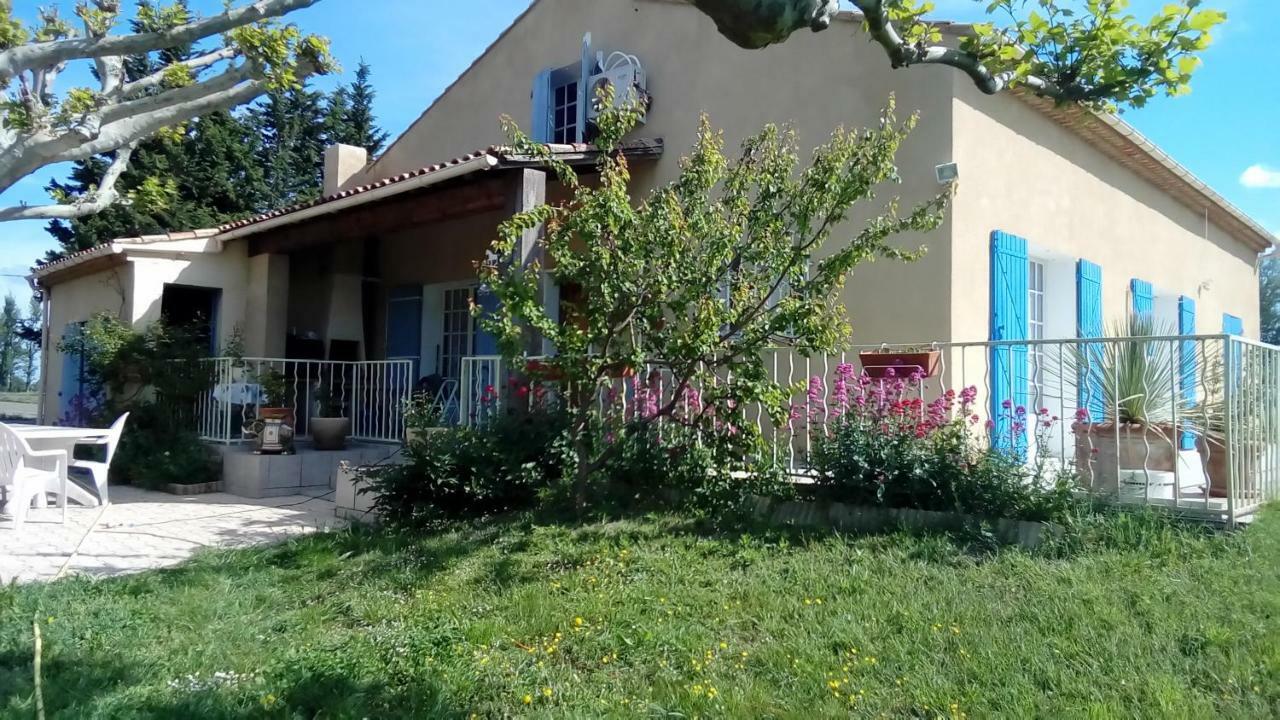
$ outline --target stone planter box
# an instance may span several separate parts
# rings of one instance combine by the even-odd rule
[[[378,523],[378,516],[372,509],[377,496],[369,493],[360,494],[361,485],[357,481],[361,472],[367,468],[344,462],[338,466],[335,481],[335,516],[352,521]]]
[[[755,500],[753,510],[756,517],[773,525],[811,527],[863,533],[885,532],[900,529],[919,531],[958,531],[983,523],[1001,543],[1032,549],[1061,533],[1061,528],[1051,523],[1005,519],[993,519],[955,513],[909,509],[885,508],[813,501],[786,501],[757,496]]]
[[[218,493],[223,492],[224,484],[222,481],[216,481],[204,483],[187,485],[181,484],[169,484],[163,489],[167,493],[178,496],[188,496]]]

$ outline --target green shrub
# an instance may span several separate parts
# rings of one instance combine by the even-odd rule
[[[475,517],[531,507],[538,501],[539,493],[564,476],[568,454],[561,450],[566,423],[564,414],[552,407],[529,412],[505,414],[478,428],[461,428],[425,433],[406,446],[404,462],[370,468],[360,477],[361,492],[375,494],[374,509],[386,522],[396,525],[416,526],[447,518]]]
[[[63,423],[107,426],[125,412],[131,413],[111,467],[111,480],[156,489],[172,484],[200,484],[221,479],[219,460],[215,452],[203,443],[194,429],[196,398],[213,384],[212,365],[204,361],[211,355],[206,331],[198,327],[182,327],[156,322],[140,332],[110,313],[100,313],[89,320],[75,338],[61,343],[59,349],[86,359],[86,387],[72,402],[73,411]]]
[[[613,439],[618,446],[600,471],[613,494],[631,504],[675,504],[702,517],[731,520],[737,518],[754,495],[785,495],[790,486],[755,429],[706,428],[699,432],[696,428],[677,423],[667,423],[660,427],[653,424],[632,424],[620,438]]]
[[[197,433],[182,425],[173,422],[173,415],[155,402],[135,402],[129,408],[131,413],[111,468],[112,480],[152,489],[161,489],[170,484],[187,485],[215,482],[221,479],[221,467],[217,453],[201,441]]]

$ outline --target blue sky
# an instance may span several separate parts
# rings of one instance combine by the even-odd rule
[[[1206,0],[1205,5],[1227,10],[1229,17],[1196,77],[1191,96],[1159,100],[1142,110],[1126,113],[1125,118],[1200,177],[1272,231],[1280,233],[1280,74],[1270,71],[1274,28],[1280,27],[1280,3],[1273,0]],[[487,0],[483,3],[455,3],[442,0],[325,0],[290,17],[308,31],[330,37],[334,52],[348,72],[343,76],[321,79],[322,88],[347,80],[361,57],[372,64],[378,96],[376,108],[382,125],[395,136],[405,129],[528,4],[528,0]],[[4,255],[0,262],[0,275],[19,275],[53,244],[40,222],[0,223]],[[0,199],[5,204],[47,202],[42,186],[66,170],[49,167],[17,184]],[[935,18],[962,20],[979,18],[986,3],[973,0],[936,0]],[[15,15],[33,19],[37,6],[58,4],[70,16],[72,0],[14,0]],[[1133,8],[1141,17],[1167,0],[1134,0]],[[3,276],[0,290],[26,293],[23,280]],[[213,13],[221,4],[218,0],[192,0],[196,9]],[[75,73],[67,73],[66,82],[75,83]]]

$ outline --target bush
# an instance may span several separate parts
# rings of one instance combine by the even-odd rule
[[[767,447],[754,429],[726,432],[724,427],[699,430],[691,426],[675,423],[667,423],[660,427],[653,424],[632,424],[617,441],[618,446],[601,471],[612,493],[633,504],[673,503],[700,516],[733,520],[755,495],[784,495],[789,487],[781,470],[772,461]]]
[[[167,412],[162,405],[152,402],[135,402],[129,406],[130,416],[111,467],[112,479],[151,489],[161,489],[170,484],[188,485],[215,482],[221,479],[221,468],[216,452],[202,442],[197,433],[175,422],[172,413]]]
[[[110,313],[100,313],[89,320],[79,335],[61,344],[60,349],[86,359],[86,387],[72,402],[72,412],[61,421],[67,424],[108,426],[126,411],[131,414],[112,464],[111,479],[157,490],[171,484],[200,484],[221,479],[218,456],[198,438],[193,413],[197,397],[211,386],[213,379],[206,332],[198,327],[182,327],[156,322],[140,332]]]
[[[1066,475],[1053,472],[1044,461],[1025,463],[1014,451],[989,448],[979,444],[972,407],[977,389],[969,387],[957,395],[952,391],[929,403],[908,394],[912,385],[903,379],[875,381],[865,377],[852,379],[852,368],[844,364],[837,370],[835,419],[817,441],[812,460],[818,475],[814,491],[824,499],[855,504],[954,512],[994,518],[1049,520],[1061,517],[1071,506],[1070,484]],[[1044,411],[1028,418],[1025,408],[1009,408],[1011,423],[1024,427],[1033,422],[1041,448],[1055,419]]]
[[[460,428],[424,433],[406,447],[404,463],[370,468],[361,477],[362,493],[375,493],[374,510],[389,524],[417,526],[448,518],[474,517],[531,507],[538,501],[539,493],[564,476],[568,454],[560,449],[567,424],[564,413],[550,407],[500,416],[478,428]]]

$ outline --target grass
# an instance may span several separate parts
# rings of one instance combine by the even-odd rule
[[[38,404],[38,392],[33,391],[31,392],[0,392],[0,402],[4,402],[24,404]]]
[[[99,582],[80,579],[0,591],[0,718],[33,718],[32,618],[44,632],[44,694],[49,718],[282,718],[647,717],[1132,718],[1274,717],[1280,710],[1280,514],[1271,514],[1245,532],[1229,536],[1179,528],[1149,516],[1125,516],[1081,529],[1062,547],[1034,554],[1010,549],[981,551],[946,537],[896,534],[853,538],[768,531],[709,533],[675,516],[575,525],[539,524],[526,517],[455,526],[419,538],[359,531],[297,540],[271,548],[206,553],[180,568]]]

